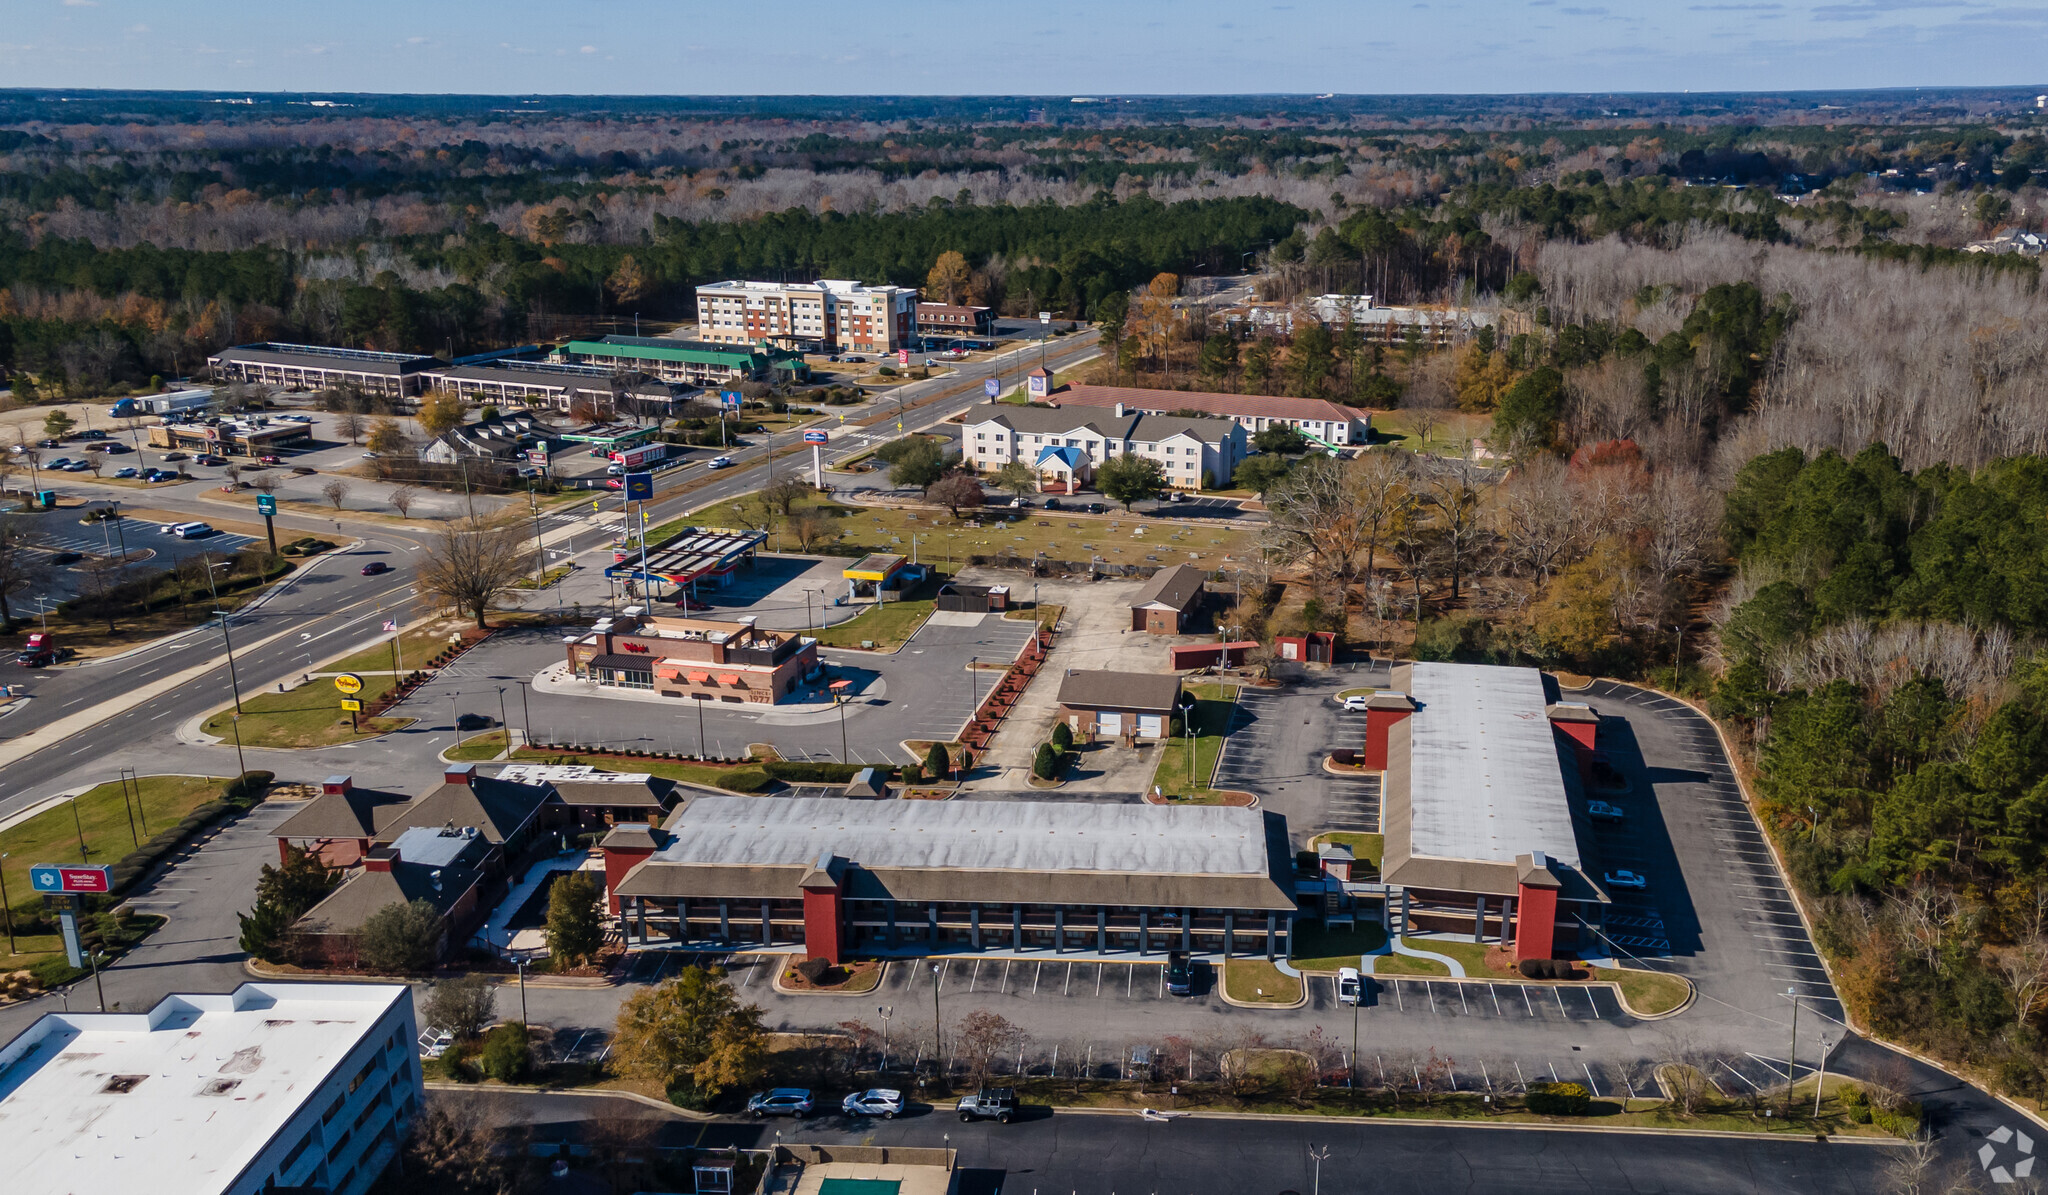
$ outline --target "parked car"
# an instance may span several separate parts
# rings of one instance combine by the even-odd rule
[[[65,472],[79,472],[91,470],[92,466],[88,461],[75,461],[65,467]]]
[[[1337,995],[1340,1005],[1355,1006],[1360,1003],[1362,986],[1360,973],[1356,968],[1341,967],[1338,972],[1336,986]]]
[[[472,713],[460,714],[456,720],[456,727],[458,731],[474,731],[492,728],[496,724],[495,720],[484,714]]]
[[[163,524],[158,527],[158,534],[163,535],[170,535],[175,533],[179,524]]]
[[[61,446],[61,440],[57,438],[45,438],[37,442],[38,446],[44,448],[56,448]]]
[[[117,442],[109,441],[99,447],[108,454],[119,455],[129,452],[128,446]]]
[[[83,559],[83,554],[76,551],[61,551],[53,554],[50,559],[51,565],[60,566],[73,564]]]
[[[1012,499],[1008,505],[1014,508],[1021,509],[1027,509],[1033,507],[1033,502],[1028,498],[1021,496],[1017,496]]]
[[[225,458],[213,455],[204,455],[197,458],[196,463],[205,466],[216,467],[228,464]]]
[[[757,1119],[769,1116],[790,1116],[797,1119],[807,1118],[813,1107],[812,1093],[807,1089],[779,1088],[752,1096],[747,1103],[748,1112]]]
[[[451,1031],[428,1028],[420,1032],[417,1039],[421,1058],[438,1059],[453,1045],[455,1038]]]
[[[852,363],[861,364],[868,363],[868,359],[864,356],[860,355],[849,355],[844,359],[848,363]]]
[[[167,462],[183,461],[189,459],[188,454],[181,451],[173,451],[163,455],[162,459]]]
[[[1049,497],[1044,501],[1043,508],[1048,511],[1057,511],[1065,509],[1057,497]]]
[[[69,457],[59,457],[45,463],[43,467],[47,469],[58,470],[63,469],[73,463]]]
[[[1186,951],[1169,951],[1165,977],[1168,993],[1177,996],[1186,996],[1191,994],[1193,985],[1193,967]]]
[[[1017,1101],[1013,1087],[983,1087],[974,1094],[963,1098],[956,1104],[956,1110],[961,1120],[994,1119],[1003,1124],[1009,1123],[1017,1115]]]
[[[98,429],[87,429],[80,433],[80,438],[90,441],[97,441],[107,439],[107,434],[104,430]]]
[[[1107,509],[1104,503],[1096,502],[1087,503],[1086,509],[1087,513],[1094,514],[1101,514],[1106,513]]]
[[[851,1115],[877,1116],[887,1119],[892,1119],[902,1112],[904,1104],[901,1092],[893,1089],[870,1089],[847,1095],[842,1104],[842,1111]]]
[[[379,459],[379,454],[371,451],[366,451],[360,454],[361,459],[372,460]]]
[[[732,466],[733,462],[729,456],[719,456],[707,462],[707,469],[721,469]]]
[[[277,465],[282,463],[282,457],[274,455],[264,455],[259,458],[259,463],[266,465]]]
[[[134,478],[139,475],[139,471],[133,467],[125,467],[116,471],[111,475],[115,478]]]
[[[364,576],[375,576],[391,571],[389,563],[382,561],[372,561],[361,566],[360,574]]]
[[[1370,694],[1355,694],[1344,697],[1343,702],[1343,709],[1348,712],[1358,712],[1366,710],[1370,699]]]
[[[180,538],[189,539],[202,538],[217,534],[216,530],[204,522],[188,522],[176,525],[173,529],[173,534]]]
[[[1608,887],[1638,890],[1646,890],[1647,880],[1640,874],[1627,870],[1608,871],[1603,878]]]
[[[1587,805],[1587,813],[1590,818],[1596,821],[1617,822],[1624,820],[1625,814],[1624,810],[1607,802],[1601,801],[1590,801]]]

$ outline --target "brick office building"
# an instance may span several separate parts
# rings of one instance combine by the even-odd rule
[[[1553,702],[1545,676],[1537,669],[1438,663],[1397,665],[1390,686],[1368,700],[1364,761],[1383,770],[1384,882],[1390,886],[1390,920],[1399,933],[1414,929],[1460,932],[1513,943],[1518,958],[1545,958],[1579,940],[1581,922],[1597,927],[1610,900],[1587,849],[1592,841],[1582,786],[1595,750],[1599,714],[1586,705]]]
[[[567,642],[567,660],[573,675],[601,686],[654,691],[671,698],[771,704],[786,699],[819,664],[816,639],[796,633],[761,629],[749,619],[731,622],[636,613],[634,608],[616,617],[599,620],[588,633]]]
[[[1285,957],[1295,905],[1285,819],[1251,809],[1053,802],[914,802],[700,796],[660,830],[638,825],[617,827],[603,842],[610,906],[621,916],[629,947],[743,946],[778,949],[841,962],[853,955],[884,953],[1087,951],[1147,956],[1173,949]]]

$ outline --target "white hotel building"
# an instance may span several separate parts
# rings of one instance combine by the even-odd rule
[[[368,1190],[395,1156],[424,1097],[411,988],[392,984],[247,983],[228,994],[172,994],[145,1013],[46,1013],[0,1051],[0,1155],[8,1160],[0,1189],[27,1195],[73,1192],[174,1192],[178,1195],[252,1195],[277,1189],[356,1195]]]
[[[728,280],[697,287],[698,339],[709,342],[752,345],[762,342],[809,351],[843,351],[889,353],[908,346],[917,333],[917,290],[911,288],[838,280],[797,283]]]
[[[1035,469],[1041,492],[1071,493],[1091,481],[1097,468],[1112,456],[1129,454],[1160,461],[1172,489],[1227,488],[1236,468],[1247,456],[1247,438],[1242,426],[1230,419],[1141,414],[1120,404],[1102,407],[1084,406],[1033,407],[1008,404],[985,404],[968,410],[962,432],[962,461],[981,472],[992,471],[1019,460]]]

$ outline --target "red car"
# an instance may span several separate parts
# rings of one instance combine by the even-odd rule
[[[390,566],[384,561],[372,561],[361,567],[360,574],[364,576],[370,576],[379,575],[391,571]]]
[[[608,480],[606,484],[608,488],[617,489],[624,489],[624,481],[620,478],[615,477]]]

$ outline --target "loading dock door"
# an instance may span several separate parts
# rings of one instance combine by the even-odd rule
[[[1122,733],[1123,725],[1123,720],[1120,712],[1112,712],[1102,711],[1097,713],[1098,732],[1105,735],[1118,735]]]
[[[1162,718],[1158,715],[1142,715],[1138,715],[1138,733],[1141,737],[1154,738],[1163,738]]]

